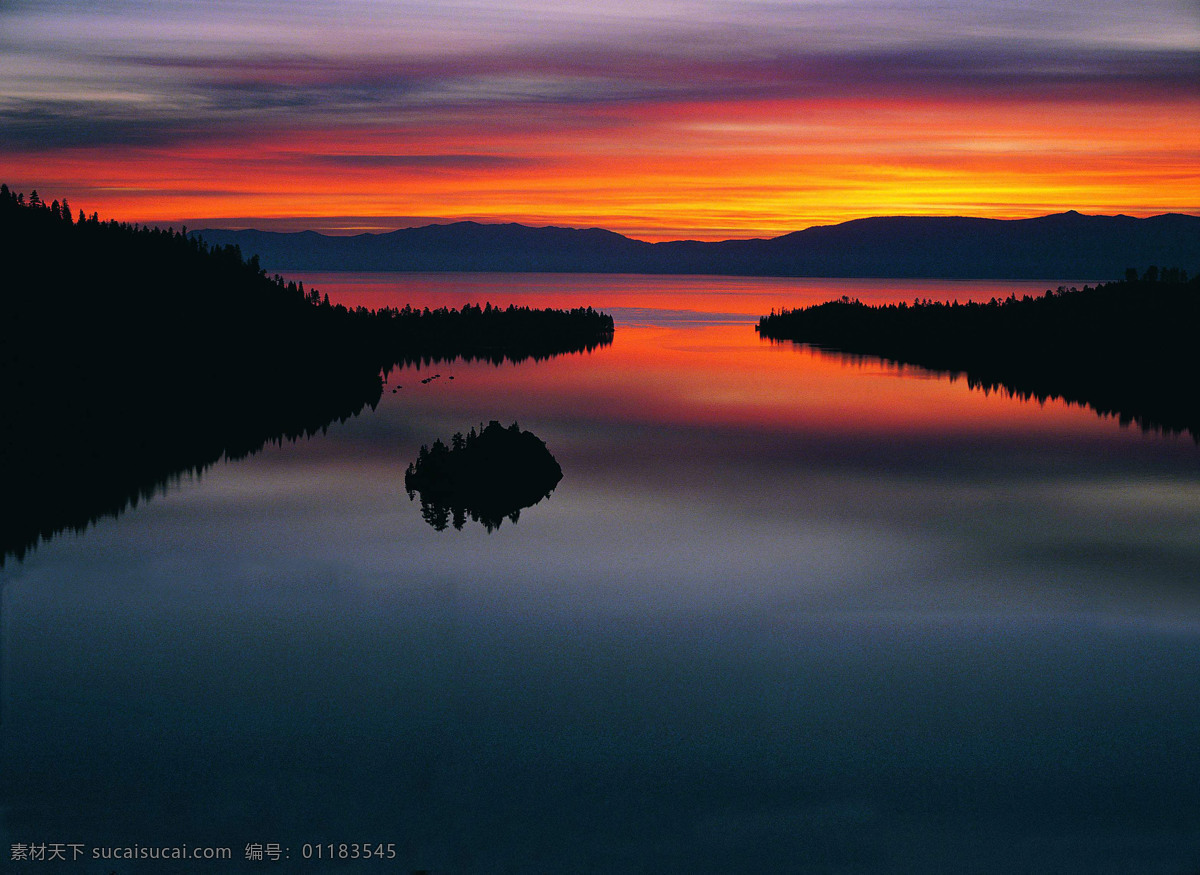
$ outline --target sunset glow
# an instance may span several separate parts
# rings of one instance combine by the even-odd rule
[[[589,417],[601,413],[610,421],[661,427],[749,429],[764,433],[799,431],[824,437],[875,434],[927,437],[1016,434],[1035,429],[1044,436],[1094,431],[1096,412],[1055,399],[1037,404],[1002,391],[983,392],[970,387],[964,376],[941,380],[923,369],[758,337],[750,314],[815,303],[845,294],[871,302],[908,297],[916,287],[928,299],[966,301],[1038,293],[1038,283],[1017,281],[923,281],[917,284],[883,280],[803,280],[779,278],[581,275],[566,281],[554,274],[425,274],[399,274],[299,273],[306,286],[328,293],[332,301],[352,307],[451,307],[486,296],[494,305],[569,308],[595,303],[615,315],[618,329],[611,343],[585,354],[558,356],[522,372],[524,383],[538,389],[508,414],[524,420],[543,414],[549,401],[560,418],[578,418],[582,397]],[[398,389],[396,403],[407,403],[429,373],[457,376],[453,391],[420,396],[450,417],[468,418],[506,395],[516,365],[458,361],[394,369],[387,386]]]
[[[68,196],[76,207],[133,221],[288,230],[310,227],[335,233],[382,230],[456,219],[604,227],[644,239],[773,236],[802,228],[872,215],[945,214],[1014,218],[1072,209],[1087,213],[1200,212],[1200,147],[1189,122],[1200,114],[1200,16],[1189,0],[1158,0],[1135,8],[1116,2],[1005,7],[975,2],[693,2],[654,0],[637,4],[352,2],[200,4],[186,0],[145,4],[124,0],[107,4],[20,2],[0,9],[0,162],[9,186]]]

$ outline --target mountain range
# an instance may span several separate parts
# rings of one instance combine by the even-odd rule
[[[688,240],[653,243],[632,239],[607,230],[463,222],[403,229],[387,233],[329,236],[310,231],[287,233],[252,230],[207,229],[195,232],[212,245],[237,244],[247,258],[253,255],[269,270],[430,271],[614,273],[843,277],[1004,278],[1107,280],[1123,276],[1127,268],[1179,266],[1194,273],[1200,269],[1200,216],[1174,213],[1145,218],[1085,215],[1071,211],[1037,218],[1009,220],[963,217],[878,217],[813,227],[774,238],[705,242]]]

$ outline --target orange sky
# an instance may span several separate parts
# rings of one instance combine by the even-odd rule
[[[1135,27],[1117,2],[1099,2],[1082,18],[1064,4],[1047,3],[1040,16],[1058,30],[986,5],[907,2],[747,4],[649,2],[654,16],[616,5],[603,17],[574,2],[537,11],[538,3],[486,4],[460,0],[396,18],[377,4],[314,4],[301,12],[269,0],[238,5],[240,13],[210,11],[187,0],[171,0],[153,21],[134,3],[115,2],[101,10],[68,1],[51,20],[36,2],[0,14],[10,36],[0,42],[0,173],[12,188],[70,199],[75,207],[133,221],[272,229],[379,230],[458,219],[604,227],[647,240],[764,236],[871,215],[919,214],[1024,217],[1072,209],[1087,213],[1200,212],[1200,143],[1189,120],[1200,117],[1200,18],[1188,4],[1163,0]],[[905,16],[919,14],[929,27],[914,33]],[[328,23],[336,5],[342,31]],[[864,14],[875,30],[855,29]]]

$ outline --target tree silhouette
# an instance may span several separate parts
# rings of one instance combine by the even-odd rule
[[[1121,422],[1173,433],[1188,432],[1200,441],[1200,398],[1194,389],[1199,373],[1193,350],[1200,323],[1200,280],[1188,278],[1186,270],[1149,268],[1141,276],[1131,267],[1124,281],[1077,289],[1047,290],[1043,295],[967,304],[922,301],[871,307],[849,298],[762,317],[757,329],[764,338],[800,342],[850,353],[868,355],[966,377],[970,385],[1043,401],[1053,397],[1091,406],[1100,414],[1116,416]]]
[[[405,475],[405,486],[411,500],[420,492],[422,518],[437,530],[445,530],[452,518],[455,529],[462,529],[467,518],[480,522],[491,533],[506,519],[516,524],[522,509],[535,505],[550,495],[562,477],[562,469],[542,441],[530,432],[521,430],[515,422],[506,429],[494,420],[476,433],[473,427],[466,436],[456,432],[449,448],[438,438],[428,450],[423,444],[415,462],[410,464]]]

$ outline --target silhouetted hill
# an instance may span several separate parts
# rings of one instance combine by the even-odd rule
[[[195,233],[214,245],[235,244],[248,254],[258,253],[261,261],[275,269],[308,270],[562,272],[623,272],[623,266],[643,258],[653,245],[600,229],[534,228],[517,224],[487,224],[462,222],[445,225],[433,225],[381,234],[363,234],[346,237],[330,237],[313,232],[283,233],[252,230],[240,231],[208,230]]]
[[[805,343],[856,354],[869,355],[966,377],[970,386],[1002,390],[1026,398],[1061,398],[1147,429],[1189,433],[1200,442],[1200,397],[1194,389],[1200,370],[1195,354],[1195,338],[1200,329],[1200,279],[1189,280],[1183,270],[1150,268],[1140,279],[1132,269],[1125,280],[1091,288],[1050,291],[1041,296],[964,303],[925,302],[870,306],[848,298],[762,317],[757,328],[763,337]]]
[[[959,217],[882,217],[811,228],[771,239],[646,243],[603,230],[462,222],[347,237],[329,237],[312,232],[286,233],[209,229],[198,233],[212,244],[236,244],[274,269],[337,270],[660,273],[783,276],[981,278],[1114,277],[1130,266],[1152,264],[1200,264],[1200,216],[1168,214],[1142,219],[1125,216],[1086,216],[1073,211],[1031,219],[1005,220]]]

